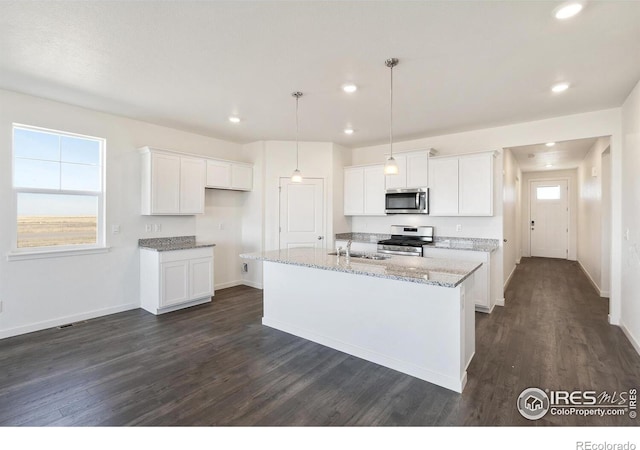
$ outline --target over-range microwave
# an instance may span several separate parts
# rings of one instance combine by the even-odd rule
[[[387,190],[385,196],[385,212],[388,214],[429,214],[429,188],[419,188],[417,189],[397,189]]]

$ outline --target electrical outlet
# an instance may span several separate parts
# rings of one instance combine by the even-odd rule
[[[246,263],[242,263],[241,271],[244,273],[248,273],[248,264]]]
[[[0,301],[0,313],[2,312],[3,308],[3,303],[4,302]]]
[[[156,232],[160,232],[162,229],[162,225],[160,224],[154,224],[154,231]]]
[[[461,224],[457,224],[456,227],[456,231],[458,232],[462,231],[462,226]]]
[[[223,222],[220,222],[218,225],[218,229],[220,230],[224,230],[225,227]]]
[[[145,232],[151,232],[152,230],[152,225],[150,224],[146,224],[145,227]]]
[[[119,234],[120,232],[120,225],[112,225],[112,233],[115,234]]]

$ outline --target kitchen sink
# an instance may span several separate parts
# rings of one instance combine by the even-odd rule
[[[389,259],[389,256],[379,254],[367,253],[352,252],[350,255],[351,258],[357,258],[373,260],[384,260]],[[337,252],[331,252],[327,255],[337,256]],[[345,256],[344,253],[341,253],[341,256]]]

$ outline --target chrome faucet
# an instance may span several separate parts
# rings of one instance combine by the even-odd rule
[[[352,243],[352,240],[348,240],[347,243],[346,247],[346,251],[345,255],[348,259],[350,256],[351,247]]]

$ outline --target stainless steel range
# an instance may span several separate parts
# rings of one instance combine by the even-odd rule
[[[379,241],[377,247],[377,253],[411,256],[417,256],[421,257],[423,253],[423,245],[433,244],[434,238],[434,228],[431,226],[409,226],[395,225],[391,227],[391,238]]]

